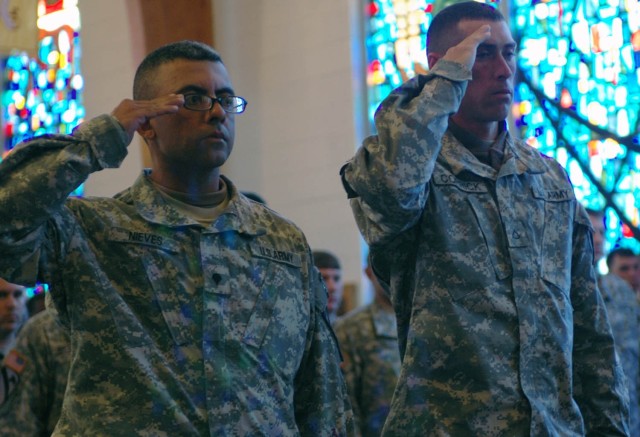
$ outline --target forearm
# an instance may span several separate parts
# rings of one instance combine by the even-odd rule
[[[6,255],[0,259],[0,275],[5,275],[26,263],[36,263],[38,249],[44,240],[50,236],[51,229],[47,229],[47,222],[66,220],[61,214],[65,200],[93,172],[108,167],[117,167],[126,155],[126,147],[125,138],[122,130],[114,119],[108,116],[101,116],[80,126],[72,135],[55,135],[38,137],[17,147],[0,165],[0,205],[12,214],[5,214],[0,219],[0,251]]]
[[[371,244],[413,226],[421,214],[426,200],[427,189],[441,146],[441,141],[448,125],[448,117],[457,110],[466,88],[466,81],[470,79],[470,72],[460,64],[441,60],[428,75],[416,77],[392,92],[379,107],[375,117],[377,135],[367,138],[352,160],[344,167],[342,173],[345,186],[352,200],[352,208],[367,241]]]

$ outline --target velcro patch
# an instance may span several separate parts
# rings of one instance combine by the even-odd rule
[[[8,368],[12,370],[19,375],[23,372],[27,364],[27,360],[25,356],[15,350],[11,350],[5,358],[3,364]]]
[[[257,257],[264,258],[278,262],[284,263],[295,267],[300,268],[302,263],[300,254],[282,250],[275,247],[266,246],[257,244],[251,244],[251,250],[253,255]]]
[[[549,189],[532,188],[532,192],[534,197],[547,201],[552,202],[560,202],[569,201],[575,199],[575,194],[573,190],[569,188]]]
[[[441,173],[433,176],[432,181],[435,185],[448,185],[453,186],[462,191],[472,193],[487,193],[488,189],[483,182],[479,181],[467,181],[456,178],[454,175],[450,174]]]
[[[159,248],[167,251],[178,252],[178,244],[173,240],[162,235],[115,227],[112,227],[109,232],[109,240],[112,241],[145,245]]]

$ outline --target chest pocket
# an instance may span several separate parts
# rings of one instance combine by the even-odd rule
[[[206,262],[216,273],[204,275],[208,278],[215,277],[214,281],[205,283],[206,304],[205,313],[206,335],[211,341],[226,343],[227,348],[247,346],[286,369],[298,362],[298,352],[304,349],[304,336],[310,315],[308,294],[303,287],[302,255],[289,250],[284,243],[278,247],[269,242],[241,239]]]
[[[453,299],[460,299],[471,293],[483,290],[498,280],[502,280],[510,276],[512,272],[499,213],[492,195],[486,183],[481,181],[463,181],[450,174],[443,173],[434,176],[429,207],[432,210],[425,213],[425,239],[428,243],[424,249],[425,253],[419,257],[427,260],[423,268],[429,271],[439,286],[446,284],[446,288]]]
[[[244,343],[255,347],[260,347],[266,337],[270,343],[277,339],[278,333],[273,334],[273,329],[267,338],[267,331],[271,323],[282,323],[287,321],[281,317],[291,310],[290,305],[298,306],[297,300],[302,293],[301,268],[301,258],[298,254],[257,244],[250,245],[252,256],[252,264],[258,267],[254,272],[262,272],[254,276],[255,284],[258,288],[258,296],[242,338]]]
[[[169,339],[178,345],[184,345],[194,341],[194,330],[188,312],[180,311],[185,307],[185,302],[194,302],[193,295],[185,295],[185,290],[195,290],[194,279],[198,276],[196,271],[185,271],[183,254],[177,241],[157,233],[116,228],[112,228],[109,235],[112,257],[119,264],[113,265],[119,273],[123,284],[117,300],[113,297],[109,297],[116,328],[129,345],[135,346],[157,344],[164,350],[170,349]],[[170,337],[164,335],[168,330]]]
[[[567,187],[556,188],[540,187],[532,187],[532,195],[544,213],[543,222],[536,225],[543,228],[542,239],[539,256],[543,279],[559,288],[568,296],[571,280],[571,274],[572,232],[574,227],[575,203],[575,195],[572,189]]]

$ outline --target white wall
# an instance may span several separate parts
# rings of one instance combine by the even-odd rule
[[[84,99],[87,119],[106,113],[110,113],[121,100],[132,97],[132,87],[135,68],[144,55],[142,30],[139,24],[137,12],[134,8],[136,2],[124,0],[97,1],[93,0],[80,0],[78,5],[81,13],[81,68],[85,81]],[[129,154],[120,168],[106,170],[92,174],[85,184],[85,196],[111,196],[131,185],[142,170],[141,147],[145,147],[137,134],[129,148]]]
[[[237,133],[234,151],[223,171],[243,189],[259,192],[273,208],[294,221],[303,229],[312,247],[332,250],[342,261],[346,281],[361,284],[360,238],[338,174],[340,168],[353,154],[362,137],[354,110],[360,107],[362,81],[354,68],[358,67],[359,53],[352,50],[352,41],[358,41],[358,1],[336,0],[215,0],[214,5],[214,41],[231,75],[236,91],[249,101],[247,112],[237,119]]]
[[[303,229],[312,247],[331,250],[342,260],[345,280],[359,285],[362,280],[361,267],[360,238],[338,175],[339,169],[353,154],[362,137],[360,130],[363,116],[360,112],[363,68],[359,65],[359,0],[214,0],[214,41],[230,73],[235,89],[250,102],[246,113],[238,117],[236,141],[231,159],[222,171],[242,189],[262,194],[272,208],[291,219]],[[130,97],[134,71],[141,57],[142,37],[133,3],[125,0],[81,0],[83,68],[86,86],[84,95],[88,118],[111,110],[122,98]],[[130,185],[142,169],[139,142],[135,139],[123,167],[117,170],[106,170],[92,176],[85,186],[86,195],[111,195]]]

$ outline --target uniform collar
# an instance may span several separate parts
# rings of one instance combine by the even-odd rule
[[[168,203],[153,185],[149,179],[150,169],[145,169],[132,186],[131,194],[138,212],[146,221],[171,227],[188,226],[201,226],[197,221],[183,215]],[[207,227],[205,232],[211,232],[216,233],[220,232],[231,231],[254,236],[264,234],[267,230],[260,216],[261,209],[244,196],[239,195],[238,191],[234,184],[224,176],[221,176],[227,187],[229,198],[229,203],[227,207],[215,221]]]
[[[457,175],[465,171],[469,171],[482,177],[493,179],[497,179],[497,177],[513,174],[531,173],[532,174],[543,173],[545,170],[544,162],[540,152],[520,141],[515,141],[507,131],[505,139],[505,146],[504,150],[505,156],[503,164],[498,172],[489,166],[481,163],[448,129],[442,139],[442,147],[439,158],[445,162],[453,174]]]

